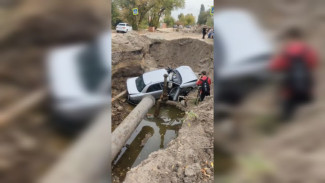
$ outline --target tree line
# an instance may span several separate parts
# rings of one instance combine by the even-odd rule
[[[182,13],[178,15],[178,20],[176,20],[171,16],[171,12],[176,9],[185,7],[185,0],[112,0],[112,26],[115,27],[118,23],[122,22],[126,22],[132,25],[133,29],[137,30],[140,28],[147,28],[148,26],[158,28],[161,22],[161,21],[165,23],[170,27],[174,25],[181,25],[185,26],[190,25],[195,25],[196,23],[195,16],[192,14],[187,14],[185,15]],[[201,9],[197,24],[208,24],[212,18],[209,13],[205,12],[204,5],[201,5]],[[132,8],[138,8],[138,15],[133,15]],[[202,6],[204,11],[202,13]]]

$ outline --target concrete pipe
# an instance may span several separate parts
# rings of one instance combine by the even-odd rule
[[[146,96],[132,111],[122,122],[114,131],[112,134],[111,152],[112,162],[117,155],[138,125],[142,120],[145,116],[149,110],[155,103],[155,99],[151,96]]]

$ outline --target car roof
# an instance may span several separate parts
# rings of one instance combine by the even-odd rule
[[[166,69],[161,69],[157,70],[149,72],[143,74],[143,79],[145,84],[147,85],[151,83],[156,83],[165,81],[164,80],[163,74],[164,76],[164,74],[168,74]]]
[[[226,9],[228,10],[223,10],[215,14],[214,21],[215,28],[214,28],[217,41],[219,40],[222,51],[224,65],[240,64],[252,58],[257,57],[261,55],[271,54],[272,50],[271,43],[266,37],[260,26],[253,16],[247,12],[243,10],[237,9]]]

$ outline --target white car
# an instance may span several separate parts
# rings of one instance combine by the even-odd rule
[[[116,29],[117,33],[122,32],[126,33],[130,31],[132,31],[132,26],[131,26],[127,23],[119,23],[116,27]]]
[[[90,43],[80,44],[54,49],[48,53],[46,62],[50,93],[52,101],[52,107],[55,114],[57,116],[68,121],[79,121],[93,116],[99,110],[105,106],[109,105],[110,89],[110,77],[111,49],[110,33],[108,32],[100,36]]]
[[[249,90],[253,88],[252,86],[258,83],[267,77],[268,72],[267,71],[268,67],[273,51],[273,47],[270,40],[267,36],[266,32],[262,29],[253,15],[243,10],[237,9],[226,9],[214,14],[214,41],[215,69],[215,78],[218,82],[216,93],[218,89],[219,101],[226,100],[236,103],[241,100],[242,96]]]
[[[144,96],[150,95],[157,99],[160,97],[163,91],[164,75],[167,74],[168,88],[169,99],[172,100],[177,101],[179,96],[184,96],[188,94],[192,89],[196,87],[196,83],[198,78],[189,66],[182,66],[175,69],[162,69],[149,72],[145,73],[138,77],[128,78],[127,83],[128,101],[135,104],[140,102]]]

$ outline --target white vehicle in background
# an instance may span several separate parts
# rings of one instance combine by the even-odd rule
[[[150,95],[157,99],[160,97],[163,92],[164,79],[164,75],[167,74],[168,76],[167,80],[168,84],[168,94],[170,100],[177,101],[179,96],[186,96],[192,89],[196,87],[197,77],[193,71],[189,66],[181,66],[175,69],[161,69],[145,73],[138,77],[128,78],[127,83],[128,101],[131,103],[136,104],[140,102],[144,96]]]
[[[130,31],[132,31],[132,26],[131,26],[127,23],[119,23],[116,27],[116,29],[117,33],[122,32],[126,33]]]
[[[272,55],[273,49],[271,42],[255,18],[249,13],[243,10],[237,9],[230,9],[226,10],[223,10],[214,14],[214,48],[215,60],[219,62],[215,66],[218,82],[217,91],[221,101],[225,100],[226,101],[235,103],[239,102],[246,92],[254,88],[259,83],[268,77],[268,66]]]
[[[110,66],[111,60],[110,56],[111,48],[110,34],[108,32],[97,37],[93,42],[69,46],[53,49],[48,53],[46,62],[48,79],[49,81],[50,96],[52,100],[51,106],[55,116],[64,121],[81,121],[93,117],[101,109],[109,104],[110,90]]]

